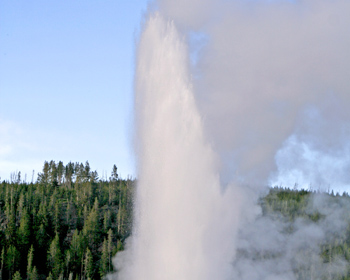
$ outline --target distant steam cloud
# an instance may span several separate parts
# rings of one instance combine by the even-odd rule
[[[350,2],[346,0],[265,1],[183,0],[160,0],[155,3],[157,12],[150,12],[139,42],[135,85],[136,133],[136,151],[138,155],[139,183],[137,191],[134,231],[127,250],[117,256],[118,279],[138,280],[190,279],[296,279],[291,267],[296,252],[309,237],[314,241],[309,244],[311,254],[304,261],[319,272],[297,279],[317,279],[320,272],[317,247],[326,234],[325,226],[313,226],[297,220],[293,226],[298,230],[287,236],[280,231],[285,225],[274,220],[263,220],[255,203],[259,193],[269,184],[286,179],[297,182],[301,180],[323,185],[331,184],[339,170],[337,184],[348,184],[350,120],[350,36]],[[235,258],[235,251],[263,250],[267,245],[273,253],[281,254],[280,266],[243,257]],[[330,274],[333,269],[343,270],[340,260],[327,269]]]
[[[228,2],[219,6],[221,17],[215,16],[203,29],[210,39],[202,50],[196,71],[200,73],[195,81],[196,96],[201,112],[205,119],[206,131],[215,148],[227,162],[234,162],[234,166],[223,163],[223,176],[229,181],[238,177],[246,182],[261,185],[275,168],[275,154],[290,135],[295,135],[309,146],[318,143],[316,148],[329,152],[349,138],[349,117],[350,85],[347,74],[350,70],[350,41],[346,33],[350,26],[350,20],[346,15],[350,8],[349,1],[310,1],[258,3],[234,1]],[[311,107],[322,111],[322,116],[307,120],[312,122],[305,126],[305,112]],[[310,130],[314,123],[317,127]]]

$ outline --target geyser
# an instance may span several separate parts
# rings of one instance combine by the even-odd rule
[[[234,252],[235,225],[239,212],[239,195],[232,196],[233,190],[223,192],[220,188],[215,155],[203,136],[202,122],[195,103],[188,66],[189,62],[187,46],[176,29],[174,23],[163,19],[159,14],[153,14],[149,19],[142,34],[139,45],[136,81],[136,101],[137,145],[139,181],[135,199],[135,220],[133,234],[128,249],[124,254],[130,254],[128,265],[119,267],[119,279],[129,279],[172,280],[185,279],[190,280],[223,279],[230,274],[232,268],[231,263]]]
[[[313,279],[309,277],[297,278],[294,274],[295,261],[301,261],[296,250],[310,244],[305,267],[317,268],[319,275],[325,275],[334,268],[324,265],[318,255],[319,245],[331,230],[322,225],[310,226],[304,221],[295,221],[293,235],[284,230],[288,225],[260,215],[256,203],[259,192],[266,189],[269,180],[280,181],[292,175],[291,170],[301,171],[305,180],[316,178],[327,167],[327,174],[336,174],[340,183],[349,182],[350,150],[350,114],[349,105],[350,41],[347,35],[350,25],[349,16],[350,4],[349,0],[262,1],[190,0],[157,0],[159,12],[149,15],[138,45],[135,87],[136,153],[138,157],[138,185],[135,198],[135,217],[133,233],[124,252],[118,253],[116,261],[118,280],[182,280],[229,279],[244,280],[279,279]],[[255,253],[267,252],[279,258],[257,259]],[[198,49],[193,34],[207,41]],[[338,224],[334,209],[324,214],[332,217],[333,225]],[[319,156],[308,159],[299,147]],[[190,63],[189,55],[195,50],[195,65]],[[321,178],[323,184],[331,183],[328,175]],[[235,257],[236,251],[247,253]]]

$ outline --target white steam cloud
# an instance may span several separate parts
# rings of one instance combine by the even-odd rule
[[[283,183],[284,178],[297,183],[302,181],[325,186],[333,183],[344,186],[349,183],[350,149],[350,84],[349,80],[350,66],[350,4],[349,0],[257,1],[196,0],[160,0],[156,2],[157,12],[151,11],[139,41],[135,86],[136,136],[136,149],[138,156],[139,183],[136,191],[134,229],[126,251],[117,255],[116,262],[118,274],[110,277],[124,280],[227,279],[317,279],[322,273],[317,248],[327,234],[326,226],[314,227],[297,220],[294,225],[295,233],[287,236],[282,233],[285,224],[261,218],[254,202],[268,183]],[[309,244],[308,258],[304,263],[315,269],[315,274],[296,277],[292,272],[296,251],[309,239],[315,240]],[[273,254],[282,255],[278,268],[268,261],[254,261],[249,256],[249,251],[263,250],[268,245]],[[342,270],[341,260],[333,267],[328,267],[326,271]],[[248,252],[247,257],[234,258],[237,251]],[[274,239],[279,246],[272,245]]]
[[[218,271],[223,275],[233,274],[230,262],[233,258],[235,229],[239,212],[240,194],[233,196],[232,190],[221,192],[214,153],[203,137],[202,122],[195,104],[188,68],[188,53],[186,45],[181,38],[173,23],[165,21],[159,14],[155,14],[148,20],[141,38],[138,57],[136,84],[137,138],[142,140],[138,142],[139,168],[139,181],[135,202],[136,208],[134,230],[131,242],[131,248],[124,254],[130,254],[128,267],[120,267],[119,278],[124,279],[151,279],[155,280],[198,279],[215,279]]]
[[[203,49],[196,69],[201,75],[196,81],[196,95],[202,114],[206,119],[205,123],[208,136],[212,139],[215,149],[229,162],[234,162],[234,168],[227,164],[223,165],[225,180],[232,180],[237,175],[246,182],[262,185],[275,168],[275,155],[285,141],[292,135],[296,135],[296,139],[315,149],[333,153],[349,139],[349,123],[350,85],[348,77],[350,70],[350,40],[346,33],[350,28],[350,20],[347,15],[350,10],[350,1],[310,1],[260,3],[231,1],[222,6],[221,16],[204,29],[210,39]],[[305,126],[305,116],[311,106],[322,113]]]

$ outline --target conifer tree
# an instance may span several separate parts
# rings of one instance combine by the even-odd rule
[[[16,271],[14,275],[13,276],[12,280],[22,280],[22,278],[19,271]]]
[[[98,179],[98,174],[96,170],[94,172],[93,170],[90,174],[90,182],[93,183],[97,183]]]
[[[54,209],[54,213],[53,220],[55,232],[58,233],[60,230],[60,204],[58,200],[55,204]]]
[[[13,205],[12,207],[8,205],[8,210],[6,209],[7,226],[5,230],[5,236],[9,243],[13,244],[15,240],[16,226],[15,214],[14,213],[15,211]]]
[[[85,248],[82,234],[81,233],[80,235],[78,230],[75,230],[73,234],[71,244],[70,246],[71,258],[73,261],[72,265],[73,265],[75,269],[76,269],[82,265],[81,261],[83,258],[85,250]]]
[[[84,273],[87,279],[92,279],[93,273],[93,258],[90,250],[87,248],[86,250],[84,262]]]
[[[10,245],[10,246],[7,251],[6,258],[6,265],[7,269],[9,272],[9,279],[11,279],[11,276],[17,267],[19,262],[20,256],[19,252],[18,251],[14,245]]]
[[[90,248],[95,249],[96,249],[97,243],[99,236],[99,229],[100,231],[99,224],[98,214],[95,207],[93,207],[85,223],[83,230],[84,235],[87,241]]]
[[[112,181],[116,181],[118,180],[118,176],[117,169],[116,165],[114,163],[111,175],[111,179]]]
[[[52,272],[52,276],[57,280],[61,270],[61,251],[59,241],[59,237],[57,232],[55,236],[55,237],[52,241],[49,248],[48,253],[48,260],[49,268],[50,266]]]
[[[49,164],[46,160],[44,163],[43,172],[38,174],[38,181],[40,184],[47,185],[49,181],[49,171],[50,169]]]
[[[43,223],[41,223],[38,230],[37,230],[35,235],[36,241],[40,248],[44,248],[46,244],[47,239],[47,235],[46,228]]]
[[[33,263],[34,251],[33,244],[30,249],[28,254],[27,267],[27,278],[30,279],[31,279],[32,269],[33,271]]]
[[[65,166],[65,171],[64,175],[65,177],[65,182],[66,186],[70,189],[72,186],[74,171],[75,170],[74,163],[70,162]]]
[[[100,267],[99,271],[101,278],[106,275],[109,270],[109,260],[108,243],[106,239],[104,239],[102,247],[102,252],[100,262]]]
[[[93,205],[95,212],[96,210],[96,212],[98,216],[99,206],[99,202],[97,197],[95,197],[94,206]]]
[[[51,160],[49,164],[49,181],[52,186],[57,186],[58,184],[57,176],[58,174],[56,165],[55,161]]]
[[[37,280],[39,275],[38,274],[36,266],[34,266],[32,270],[31,276],[32,277],[26,280]]]
[[[24,195],[21,191],[21,193],[19,197],[17,208],[17,212],[19,217],[21,218],[23,209],[24,209],[25,205],[25,200]]]
[[[108,234],[108,241],[107,245],[108,255],[109,256],[108,259],[109,269],[107,270],[111,271],[111,260],[113,248],[114,247],[113,244],[113,234],[112,229],[109,229]]]
[[[54,278],[51,272],[49,272],[49,274],[47,278],[45,279],[48,280],[54,280]]]
[[[63,176],[64,172],[64,166],[62,161],[59,161],[58,165],[57,166],[57,174],[58,184],[61,185],[62,183]]]
[[[34,251],[33,244],[30,249],[28,254],[27,267],[27,280],[36,280],[38,277],[37,270],[35,266],[33,266]]]
[[[69,225],[71,224],[69,223],[71,218],[71,205],[70,201],[67,202],[66,211],[66,224]]]
[[[111,214],[109,209],[104,213],[103,228],[104,232],[107,232],[110,227],[111,223]]]
[[[88,161],[86,161],[85,166],[83,170],[83,171],[84,180],[85,182],[90,180],[90,173],[91,169]]]
[[[30,221],[30,217],[25,207],[24,209],[20,220],[20,224],[18,230],[18,238],[20,246],[20,250],[21,249],[25,251],[29,248],[28,247],[30,238],[30,227],[31,229]]]

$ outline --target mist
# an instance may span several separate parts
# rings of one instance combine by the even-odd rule
[[[328,229],[341,224],[335,208],[324,214],[328,223],[315,225],[302,220],[294,221],[292,234],[285,234],[283,229],[291,225],[278,219],[263,218],[257,200],[271,184],[308,184],[320,189],[347,186],[349,182],[349,168],[350,100],[350,38],[348,34],[350,27],[350,2],[344,0],[328,1],[324,0],[286,1],[181,1],[159,0],[149,9],[138,45],[135,84],[135,148],[137,156],[139,184],[136,191],[134,228],[126,250],[117,254],[115,262],[118,273],[110,278],[129,279],[315,279],[334,270],[343,271],[342,259],[325,268],[318,257],[319,246],[329,233]],[[318,273],[297,276],[293,274],[293,262],[307,242],[309,250],[302,264],[312,268]],[[279,256],[279,266],[275,266],[276,259],[261,262],[248,252],[265,250],[264,246]],[[318,209],[312,199],[310,209]]]
[[[344,151],[349,134],[348,119],[349,89],[348,76],[350,65],[348,50],[350,42],[346,33],[350,24],[346,14],[350,9],[348,1],[298,1],[294,3],[282,2],[260,3],[234,1],[222,3],[221,17],[215,16],[212,23],[204,29],[210,39],[202,51],[196,69],[199,77],[196,81],[196,97],[202,115],[205,119],[206,132],[214,147],[224,160],[222,167],[222,175],[225,182],[238,179],[251,184],[261,185],[272,176],[276,168],[276,154],[286,143],[289,138],[294,136],[296,141],[303,143],[312,149],[334,157],[339,150]],[[277,163],[281,169],[285,163],[281,160]]]
[[[233,190],[221,191],[216,164],[217,159],[211,148],[204,139],[202,124],[195,102],[188,67],[188,53],[186,45],[172,22],[165,21],[160,14],[156,13],[149,18],[141,37],[137,69],[135,102],[136,106],[137,131],[136,138],[142,140],[137,143],[137,151],[139,158],[139,180],[135,201],[135,214],[134,229],[129,251],[124,252],[130,262],[126,268],[121,265],[118,276],[122,279],[214,279],[219,272],[230,276],[232,268],[229,264],[234,252],[235,225],[239,211],[239,195],[233,196]],[[232,211],[232,203],[235,204],[236,211]],[[224,244],[221,240],[228,240]]]

